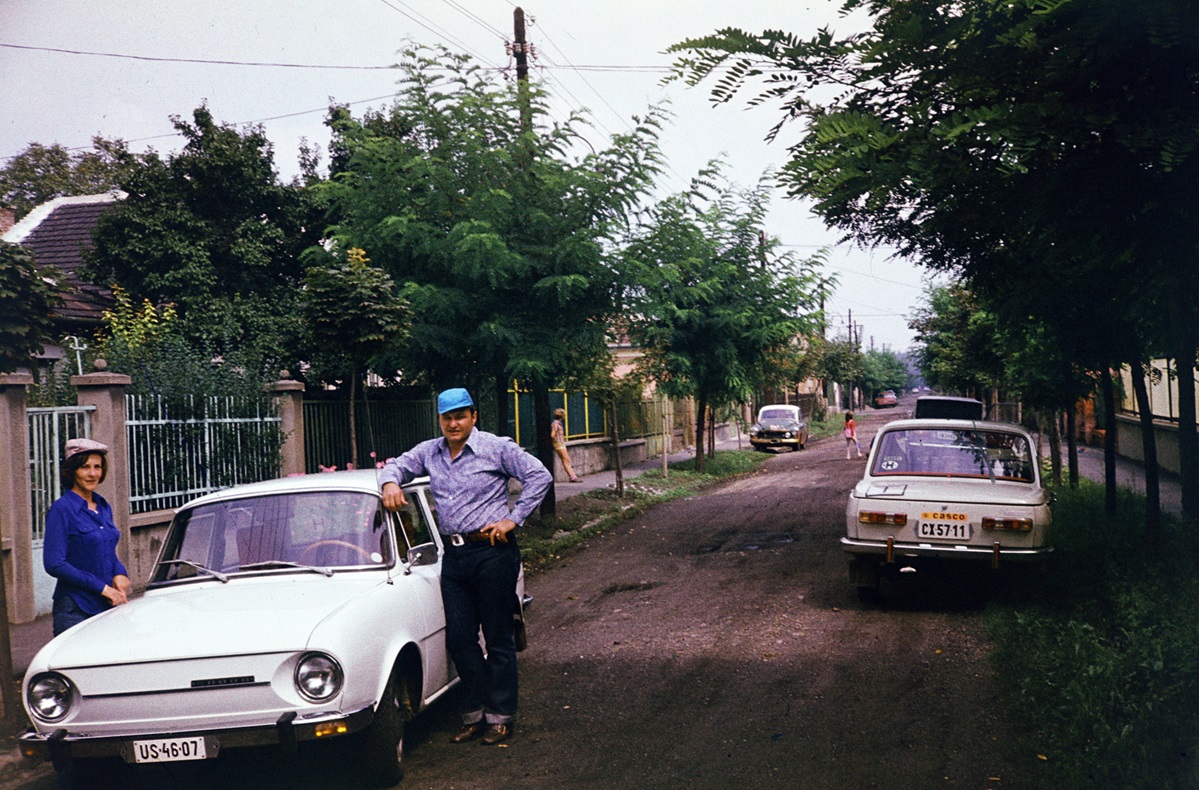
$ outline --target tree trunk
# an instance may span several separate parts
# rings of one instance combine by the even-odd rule
[[[1054,486],[1060,488],[1062,483],[1060,415],[1054,412],[1050,420],[1050,430],[1048,439],[1050,448],[1051,470],[1051,479]]]
[[[707,454],[710,458],[714,458],[716,441],[715,436],[715,421],[714,410],[709,407],[708,422],[708,435]]]
[[[1195,348],[1185,349],[1185,342],[1179,349],[1175,362],[1178,377],[1179,439],[1179,454],[1182,494],[1182,511],[1184,523],[1191,527],[1199,522],[1199,436],[1196,432]]]
[[[1079,483],[1079,471],[1076,418],[1076,405],[1072,405],[1066,412],[1066,429],[1069,487],[1077,490]]]
[[[1143,366],[1139,360],[1134,360],[1131,364],[1132,379],[1140,418],[1144,456],[1144,469],[1146,504],[1146,535],[1149,546],[1153,549],[1160,547],[1160,522],[1161,516],[1159,478],[1155,431]]]
[[[536,455],[551,473],[554,468],[555,454],[552,443],[551,426],[553,418],[550,408],[548,386],[541,382],[536,382],[533,387],[534,414],[536,445]],[[541,517],[552,522],[556,516],[556,496],[555,485],[552,481],[540,506]]]
[[[704,470],[704,446],[706,434],[706,426],[705,422],[707,406],[706,397],[702,396],[697,397],[696,417],[697,421],[696,430],[696,472],[702,473]]]
[[[625,492],[623,474],[623,467],[620,448],[621,436],[618,415],[618,404],[614,398],[611,403],[611,432],[613,459],[613,467],[615,471],[615,482],[617,497],[623,498]]]
[[[1105,431],[1104,436],[1104,452],[1105,512],[1113,516],[1117,510],[1116,437],[1116,426],[1115,391],[1112,373],[1110,366],[1105,366],[1102,372],[1101,380],[1104,414]]]

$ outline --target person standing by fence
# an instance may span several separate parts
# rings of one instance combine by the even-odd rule
[[[115,552],[121,534],[115,525],[111,505],[95,490],[108,474],[107,445],[87,439],[72,439],[67,442],[59,474],[64,494],[47,511],[43,561],[46,572],[58,580],[53,595],[53,632],[56,636],[86,619],[112,607],[126,603],[130,582],[126,569]]]
[[[553,448],[560,459],[563,469],[569,477],[569,482],[574,483],[580,482],[580,478],[575,475],[565,442],[565,435],[564,422],[566,415],[565,409],[559,408],[553,412],[554,418],[551,424],[551,439]]]

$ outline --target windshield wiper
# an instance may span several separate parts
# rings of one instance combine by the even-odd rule
[[[208,568],[198,563],[192,561],[181,559],[173,559],[171,560],[164,560],[162,564],[173,565],[185,565],[198,571],[206,573],[214,577],[223,583],[227,583],[229,579],[227,575],[218,571]]]
[[[271,568],[292,568],[306,570],[323,574],[327,577],[331,577],[335,574],[332,569],[305,565],[289,561],[277,560],[268,560],[251,563],[237,566],[239,570],[247,570]]]

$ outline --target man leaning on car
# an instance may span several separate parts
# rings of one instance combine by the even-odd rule
[[[485,745],[499,744],[510,736],[517,710],[518,680],[514,625],[515,589],[521,565],[521,554],[512,533],[540,503],[553,479],[542,463],[510,439],[477,429],[478,410],[466,389],[456,388],[443,391],[438,397],[439,422],[444,437],[422,442],[407,452],[386,462],[380,475],[384,505],[393,511],[406,504],[401,485],[428,474],[446,552],[441,571],[441,588],[446,620],[446,646],[465,688],[462,727],[451,739],[455,744],[481,737]],[[510,511],[508,503],[508,482],[513,477],[522,483],[522,491]],[[486,657],[476,638],[481,626],[486,646]]]

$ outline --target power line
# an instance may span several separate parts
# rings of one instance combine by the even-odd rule
[[[489,60],[438,26],[431,20],[413,9],[401,0],[394,0],[394,2],[405,7],[406,11],[393,4],[393,0],[379,0],[385,5],[404,16],[421,27],[441,37],[463,50],[473,55],[482,62]]]
[[[191,58],[139,55],[127,53],[84,50],[7,43],[0,42],[0,48],[43,52],[59,54],[152,62],[176,63],[264,68],[279,68],[329,70],[394,70],[397,65],[326,64]],[[538,68],[551,70],[566,69],[577,72],[585,71],[615,73],[657,73],[669,71],[669,67],[625,65],[585,65],[569,64],[562,66],[552,63]],[[458,46],[465,48],[461,41],[450,39]],[[470,52],[481,60],[486,60],[475,51]],[[408,16],[405,12],[393,6],[393,10]],[[441,35],[445,35],[425,26],[431,32]],[[421,23],[409,16],[417,25]],[[501,71],[499,67],[487,67]]]
[[[508,37],[505,33],[454,0],[443,0],[443,2],[469,18],[481,27],[495,35],[502,40],[507,41]]]
[[[62,54],[155,62],[184,63],[212,65],[304,69],[353,70],[393,70],[395,65],[380,66],[358,65],[312,64],[254,61],[245,61],[149,56],[120,53],[78,50],[4,43],[0,43],[0,48],[4,48],[48,52]]]
[[[322,107],[251,120],[230,122],[234,126],[242,126],[318,113],[328,112],[329,104]],[[350,107],[396,97],[397,93],[390,93],[382,96],[342,103],[336,103],[340,106]],[[121,141],[127,143],[137,143],[182,136],[179,132],[170,133],[130,139]],[[82,151],[92,149],[90,145],[63,148],[68,152]],[[15,159],[19,154],[0,156],[0,161]]]

